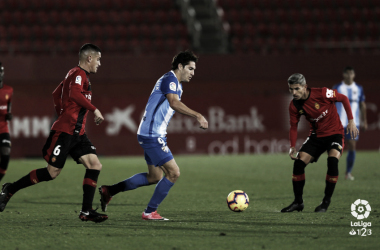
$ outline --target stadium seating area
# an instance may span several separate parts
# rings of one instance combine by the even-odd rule
[[[229,23],[231,27],[231,43],[232,51],[244,54],[288,54],[292,53],[305,54],[335,53],[340,52],[354,54],[380,54],[379,38],[380,24],[380,6],[378,0],[285,0],[218,0],[218,4],[222,7],[225,13],[224,17]]]
[[[32,53],[36,54],[43,53],[51,54],[76,52],[81,45],[87,42],[91,42],[101,47],[103,51],[110,53],[126,53],[135,54],[154,53],[158,54],[176,51],[190,46],[190,39],[185,23],[182,19],[179,9],[172,0],[114,0],[92,1],[62,0],[0,0],[0,54],[25,54]]]

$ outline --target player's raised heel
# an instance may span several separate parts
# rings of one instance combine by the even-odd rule
[[[0,212],[3,212],[8,202],[12,196],[12,195],[8,190],[9,185],[11,185],[11,183],[4,183],[2,189],[0,193]]]
[[[303,203],[299,204],[300,203],[293,202],[293,203],[286,207],[281,210],[281,212],[288,212],[299,211],[297,212],[303,211],[304,207],[304,204]]]
[[[320,205],[315,208],[315,212],[326,212],[330,204],[330,201],[322,201]]]
[[[100,200],[101,204],[101,208],[103,212],[106,212],[108,204],[112,200],[112,196],[110,194],[108,190],[108,186],[104,185],[100,187],[99,188],[99,192],[101,197]]]
[[[108,219],[108,216],[105,214],[101,214],[96,212],[96,210],[92,210],[94,209],[87,211],[81,211],[79,215],[79,219],[80,219],[83,221],[92,221],[96,223],[99,223],[104,221]]]

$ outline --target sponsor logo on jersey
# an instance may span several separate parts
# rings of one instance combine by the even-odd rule
[[[335,93],[334,90],[331,89],[327,89],[326,92],[326,97],[329,98],[335,97]]]
[[[327,110],[323,112],[320,116],[314,119],[315,118],[310,118],[310,121],[315,122],[317,122],[328,114],[328,108]]]
[[[0,105],[0,110],[6,110],[7,109],[7,105],[2,105],[1,107]]]
[[[176,91],[176,84],[173,82],[172,81],[169,85],[170,90],[175,91]]]
[[[81,85],[81,80],[82,80],[81,76],[77,76],[75,82],[76,83],[80,85]]]
[[[301,115],[305,112],[303,110],[299,110],[299,112]]]
[[[315,103],[315,108],[318,110],[320,107],[321,106],[317,103]]]

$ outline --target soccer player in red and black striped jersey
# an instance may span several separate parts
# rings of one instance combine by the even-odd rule
[[[354,122],[349,100],[345,95],[340,94],[335,90],[324,88],[307,88],[305,77],[301,74],[297,73],[290,76],[288,80],[289,90],[293,97],[289,107],[290,121],[290,147],[289,156],[294,160],[293,175],[292,179],[295,198],[294,202],[280,211],[285,212],[302,211],[304,207],[302,195],[305,182],[305,167],[310,163],[316,162],[322,153],[328,151],[327,168],[325,195],[320,205],[316,207],[315,212],[326,212],[330,204],[332,195],[338,178],[338,162],[344,149],[344,130],[335,106],[335,102],[342,102],[348,118],[347,134],[351,134],[351,138],[356,138],[358,134],[358,130]],[[307,120],[310,124],[310,134],[297,154],[295,147],[297,136],[297,128],[301,115],[304,115]]]
[[[49,136],[42,150],[44,159],[48,162],[47,167],[34,170],[14,183],[5,183],[0,194],[0,213],[4,210],[7,203],[12,196],[19,190],[44,181],[49,181],[56,178],[60,173],[65,163],[67,156],[71,155],[76,162],[85,166],[86,170],[83,183],[83,198],[82,209],[78,217],[83,221],[88,221],[101,222],[109,218],[107,215],[98,213],[92,209],[92,204],[99,174],[102,166],[96,154],[95,148],[88,138],[85,132],[85,126],[87,115],[89,111],[93,112],[95,117],[95,122],[98,126],[104,119],[101,113],[96,107],[91,104],[92,92],[89,77],[90,73],[96,73],[100,65],[101,53],[100,49],[96,46],[92,44],[84,44],[79,51],[79,65],[69,71],[65,78],[53,92],[54,103],[57,114],[59,115],[57,120],[53,125]]]
[[[4,77],[4,68],[0,61],[0,156],[0,182],[5,175],[7,170],[10,158],[11,144],[8,123],[12,118],[11,109],[11,102],[13,94],[13,88],[7,85],[5,85],[3,81]]]

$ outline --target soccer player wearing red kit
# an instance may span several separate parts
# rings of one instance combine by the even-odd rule
[[[4,75],[4,68],[0,61],[0,155],[1,153],[0,160],[0,182],[5,175],[7,170],[10,158],[11,144],[8,123],[12,118],[11,109],[11,102],[13,94],[13,88],[3,83]]]
[[[293,97],[289,107],[290,121],[290,130],[289,134],[290,140],[290,147],[289,156],[294,160],[294,164],[292,180],[295,198],[294,202],[280,211],[285,212],[302,211],[304,207],[302,196],[305,182],[305,167],[310,163],[316,162],[322,153],[328,152],[325,195],[320,205],[316,207],[315,212],[326,212],[330,204],[332,195],[338,178],[338,162],[343,151],[344,143],[344,131],[334,102],[342,102],[348,117],[347,133],[354,139],[358,134],[358,130],[354,122],[349,101],[345,95],[339,94],[336,90],[332,90],[327,88],[307,88],[305,77],[301,74],[296,73],[290,76],[288,80],[289,90]],[[295,157],[296,152],[295,145],[297,137],[297,128],[301,115],[304,115],[310,124],[310,134]]]
[[[59,116],[57,120],[53,125],[50,134],[42,151],[44,159],[48,162],[47,168],[36,169],[14,183],[5,183],[0,194],[0,213],[4,210],[7,203],[14,194],[21,189],[25,188],[43,181],[49,181],[56,178],[61,171],[65,163],[67,156],[71,155],[76,162],[85,166],[86,170],[83,183],[83,198],[82,209],[78,217],[83,221],[88,221],[101,222],[109,218],[107,215],[98,213],[92,209],[92,204],[99,174],[102,166],[96,154],[95,148],[88,138],[85,132],[85,126],[87,115],[89,111],[93,112],[95,116],[95,121],[98,126],[104,119],[99,110],[91,104],[92,93],[89,78],[90,73],[96,73],[100,63],[101,53],[99,48],[92,44],[84,44],[79,51],[79,65],[69,71],[65,78],[53,92],[54,103],[56,111]]]

